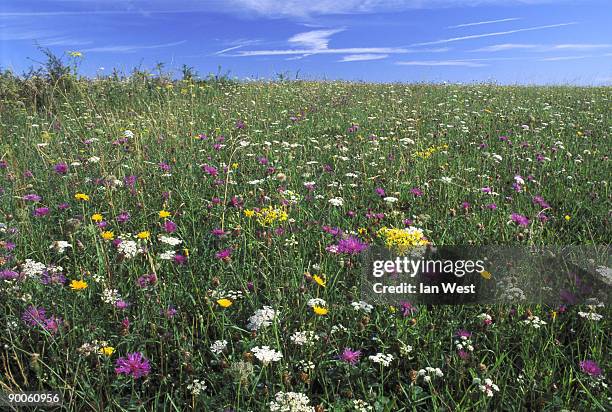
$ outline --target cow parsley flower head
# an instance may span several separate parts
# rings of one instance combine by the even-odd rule
[[[271,325],[276,316],[276,311],[269,306],[265,306],[261,309],[258,309],[248,320],[247,328],[252,331],[255,331],[267,326]]]
[[[303,393],[289,392],[280,392],[275,395],[275,400],[270,402],[269,406],[271,412],[313,412],[313,407],[309,405],[311,400]]]
[[[259,360],[265,365],[269,364],[271,362],[277,362],[281,360],[283,356],[281,352],[272,349],[268,346],[257,346],[253,348],[252,347],[251,351],[255,357]]]

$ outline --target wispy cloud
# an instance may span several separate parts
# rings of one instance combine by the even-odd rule
[[[318,50],[327,49],[329,41],[330,36],[340,32],[344,31],[344,29],[331,29],[327,30],[317,30],[299,33],[293,36],[288,39],[289,43],[298,45],[299,46],[314,50]]]
[[[402,61],[396,62],[397,65],[414,66],[448,66],[471,67],[482,67],[487,66],[486,64],[472,61],[460,60],[416,60],[412,61]]]
[[[290,37],[286,42],[300,47],[299,48],[281,49],[255,50],[237,50],[241,47],[228,48],[217,52],[214,54],[235,57],[260,56],[298,56],[305,57],[310,55],[325,54],[368,55],[380,55],[415,53],[438,53],[450,50],[446,47],[426,49],[412,49],[404,47],[359,47],[333,48],[329,47],[330,37],[335,34],[344,31],[344,29],[325,29],[299,33]],[[226,53],[236,50],[236,53]]]
[[[104,53],[106,52],[111,53],[130,53],[139,51],[144,50],[154,49],[177,46],[186,43],[186,40],[182,40],[177,42],[153,45],[123,45],[105,46],[89,48],[81,50],[83,52],[93,53],[97,52]]]
[[[520,44],[507,43],[503,44],[492,45],[472,50],[470,52],[495,52],[511,50],[528,50],[538,52],[546,52],[564,50],[583,51],[601,49],[612,48],[612,44],[554,44],[550,45],[538,44]]]
[[[500,44],[488,46],[472,50],[472,52],[494,52],[512,50],[519,50],[534,49],[542,47],[541,45],[533,44],[525,44],[503,43],[505,44]]]
[[[378,60],[387,58],[390,55],[386,54],[354,54],[350,55],[347,55],[342,57],[338,62],[348,62],[363,61]]]
[[[554,28],[572,25],[577,24],[577,22],[566,22],[568,23],[563,23],[530,27],[505,31],[479,34],[458,37],[427,42],[416,43],[411,45],[412,46],[434,45],[473,39],[506,35],[515,33],[524,32]]]
[[[446,27],[449,29],[468,27],[481,25],[497,23],[512,21],[520,20],[522,18],[518,18],[514,17],[516,18],[507,18],[495,20],[479,21],[480,22],[465,23],[457,25]]]
[[[574,60],[578,60],[582,59],[595,57],[599,57],[600,56],[590,55],[576,55],[574,56],[562,56],[548,57],[540,59],[540,61],[557,61]]]

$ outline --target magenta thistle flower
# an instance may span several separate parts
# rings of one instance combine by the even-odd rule
[[[54,170],[57,174],[64,175],[68,173],[69,168],[67,164],[63,162],[60,162],[54,166]]]
[[[410,190],[411,194],[412,194],[417,197],[421,197],[423,194],[423,192],[420,188],[416,187],[415,187]]]
[[[227,248],[220,251],[215,254],[215,257],[220,260],[226,261],[230,260],[232,250],[228,248]]]
[[[417,309],[415,305],[414,306],[411,302],[405,301],[400,303],[400,308],[404,317],[411,316],[415,313]]]
[[[381,197],[385,197],[385,190],[383,188],[379,187],[375,189],[376,194]]]
[[[340,360],[341,360],[348,363],[352,365],[355,365],[359,360],[361,356],[361,352],[362,351],[358,350],[355,351],[348,347],[347,346],[339,356]]]
[[[151,369],[149,361],[139,352],[132,353],[128,353],[126,357],[120,357],[116,362],[115,372],[117,375],[122,374],[129,376],[131,376],[135,379],[148,375],[150,373]]]
[[[472,333],[466,330],[462,329],[459,330],[454,333],[454,336],[458,338],[464,338],[462,337],[469,338],[472,336]]]
[[[22,319],[27,325],[32,327],[39,325],[44,325],[46,318],[46,312],[45,308],[41,307],[37,307],[30,305],[25,311],[22,315]]]
[[[585,373],[591,376],[598,376],[602,375],[602,370],[598,364],[595,361],[591,360],[584,360],[579,363],[581,370]]]
[[[352,255],[356,255],[367,249],[368,245],[359,240],[357,237],[351,236],[345,239],[341,239],[338,243],[337,248],[337,253]]]
[[[50,210],[48,207],[38,207],[40,208],[35,208],[33,212],[33,216],[37,217],[41,217],[45,216],[49,214]]]
[[[38,202],[42,200],[42,197],[36,194],[32,193],[33,194],[28,194],[23,196],[22,198],[25,202],[26,201]]]
[[[163,225],[164,229],[167,233],[172,233],[176,231],[177,229],[177,224],[170,220],[166,220]]]
[[[528,226],[530,222],[528,218],[526,216],[516,213],[512,213],[511,216],[511,220],[517,224],[521,226]]]
[[[218,174],[218,170],[214,167],[206,164],[202,166],[202,168],[203,172],[211,176],[217,176]]]

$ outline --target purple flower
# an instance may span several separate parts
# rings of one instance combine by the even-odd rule
[[[19,277],[19,273],[11,270],[9,269],[2,269],[4,270],[0,270],[0,280],[14,280],[18,278]]]
[[[489,187],[485,187],[481,188],[481,190],[483,193],[490,194],[492,191],[493,190]]]
[[[68,173],[69,168],[67,164],[63,162],[60,162],[54,166],[54,170],[57,174],[64,175]]]
[[[224,230],[219,228],[216,228],[211,231],[212,236],[213,235],[219,237],[223,236],[227,234]]]
[[[467,352],[462,349],[458,351],[458,355],[462,360],[466,360],[469,359],[470,355],[469,352]]]
[[[32,305],[30,305],[25,311],[22,315],[22,319],[27,325],[32,327],[39,325],[44,325],[46,318],[46,312],[45,308],[41,307],[38,308]]]
[[[495,210],[497,209],[497,205],[495,203],[491,203],[491,204],[486,205],[486,209],[487,208],[491,210]]]
[[[157,282],[157,276],[154,274],[147,274],[141,276],[137,279],[137,283],[139,287],[144,288],[153,285]]]
[[[215,254],[215,257],[220,260],[226,261],[230,260],[232,250],[228,248],[227,248],[220,251]]]
[[[42,274],[40,279],[41,283],[46,285],[53,284],[58,284],[62,285],[66,283],[66,278],[63,274],[54,272],[49,273],[49,271],[45,270]]]
[[[115,373],[119,375],[120,374],[131,376],[135,379],[148,375],[150,373],[151,369],[149,362],[140,352],[135,352],[133,353],[128,353],[126,357],[120,357],[116,362]]]
[[[134,175],[131,175],[124,178],[124,184],[129,187],[132,188],[134,187],[136,183],[138,178]]]
[[[598,376],[602,375],[602,370],[598,364],[595,361],[591,360],[584,360],[579,363],[581,370],[585,373],[592,376]]]
[[[511,220],[521,226],[528,226],[530,222],[528,218],[526,216],[516,213],[512,213],[511,216]]]
[[[472,336],[472,333],[464,329],[459,329],[461,330],[456,331],[454,335],[455,337],[460,338],[464,338],[462,337],[469,338]]]
[[[176,308],[174,306],[170,305],[169,305],[167,309],[164,311],[163,312],[164,316],[169,319],[173,318],[178,312]]]
[[[466,201],[464,201],[463,203],[462,201],[461,208],[464,209],[466,212],[470,207],[470,203]]]
[[[240,120],[238,120],[237,122],[236,120],[235,127],[238,129],[244,129],[246,125],[245,125],[244,121]]]
[[[176,264],[181,265],[185,264],[187,261],[187,257],[184,255],[180,254],[176,254],[173,259],[173,260]]]
[[[205,164],[206,165],[202,165],[201,169],[202,167],[203,172],[211,176],[216,176],[218,175],[218,171],[215,167]]]
[[[383,188],[379,187],[375,189],[376,194],[381,197],[385,197],[385,190]]]
[[[422,190],[421,189],[417,187],[414,187],[410,190],[411,194],[412,194],[417,197],[421,197],[423,194]]]
[[[32,193],[33,194],[28,194],[23,196],[22,198],[25,202],[26,201],[38,202],[42,200],[42,197],[36,194]]]
[[[115,302],[115,307],[121,310],[127,309],[127,308],[129,305],[126,301],[122,300],[119,300]]]
[[[543,208],[550,208],[550,206],[544,199],[541,195],[537,195],[533,197],[532,200],[533,203],[538,205]]]
[[[352,255],[356,255],[367,249],[368,245],[362,242],[356,237],[351,236],[345,239],[341,239],[338,243],[337,248],[337,253]]]
[[[177,229],[177,224],[170,220],[166,220],[163,225],[164,226],[164,230],[168,233],[172,233],[176,231]]]
[[[164,162],[160,162],[158,165],[161,171],[165,172],[169,172],[171,169],[170,165],[168,163]]]
[[[417,308],[411,302],[405,301],[400,303],[400,311],[401,309],[403,317],[411,316],[416,312]]]
[[[339,359],[352,365],[355,365],[359,360],[361,356],[361,352],[362,351],[358,350],[355,351],[348,347],[347,346],[339,356]]]
[[[116,218],[117,222],[122,223],[123,223],[127,222],[130,218],[131,217],[129,213],[127,212],[121,212]]]
[[[41,217],[45,216],[49,214],[50,210],[48,207],[40,207],[34,209],[33,214],[36,217]]]

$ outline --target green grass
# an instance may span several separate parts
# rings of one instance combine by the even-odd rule
[[[349,305],[359,299],[360,260],[333,255],[324,249],[335,240],[321,229],[326,225],[360,233],[368,243],[382,244],[375,232],[383,226],[402,227],[408,218],[437,245],[497,244],[527,245],[610,244],[610,88],[465,86],[299,82],[166,82],[135,76],[129,79],[71,80],[67,86],[4,79],[0,107],[0,157],[7,165],[0,172],[0,222],[7,224],[0,240],[16,244],[12,252],[2,243],[3,268],[19,271],[26,259],[62,267],[67,280],[83,279],[89,286],[78,292],[65,285],[44,285],[34,277],[0,283],[0,390],[60,390],[64,396],[63,410],[266,410],[278,391],[301,392],[326,411],[352,410],[352,400],[362,399],[378,411],[446,410],[606,410],[612,404],[604,386],[610,370],[609,308],[594,308],[604,319],[592,322],[576,314],[589,308],[571,306],[564,314],[543,306],[422,306],[414,316],[404,317],[399,309],[378,305],[368,314]],[[99,212],[116,236],[150,230],[150,239],[137,241],[146,251],[131,259],[122,259],[90,217]],[[243,211],[268,205],[279,206],[290,196],[280,188],[296,192],[298,200],[287,205],[287,220],[263,228]],[[151,374],[138,380],[114,374],[115,361],[130,352],[141,352],[151,363]],[[56,333],[26,325],[20,318],[30,304],[64,320]],[[247,328],[248,318],[267,304],[278,313],[270,326],[251,333]],[[471,331],[474,350],[467,361],[458,357],[452,335],[461,328]],[[283,360],[265,366],[248,351],[263,344],[280,351]],[[172,247],[157,240],[166,219],[175,221],[181,245]],[[92,340],[105,341],[116,350],[110,357],[77,351]],[[314,331],[319,337],[312,346],[297,346],[289,340],[294,331]],[[124,311],[101,300],[104,289],[116,289],[129,305]],[[600,381],[580,371],[579,362],[591,358],[601,366],[604,376]],[[488,398],[472,382],[475,377],[491,379],[501,390]],[[224,310],[216,301],[221,291],[242,291],[243,297]],[[353,366],[336,359],[345,347],[362,350],[361,360]],[[428,366],[441,369],[444,375],[427,383],[414,373]],[[316,297],[326,300],[329,314],[317,317],[306,303]],[[160,259],[160,254],[171,249],[184,256],[189,251],[185,265]],[[367,358],[379,352],[393,354],[392,364],[383,368]],[[157,274],[157,284],[142,290],[135,281],[148,272]],[[50,249],[52,241],[67,240],[73,247],[61,255]],[[538,330],[522,322],[530,313],[547,322]],[[209,345],[221,338],[229,343],[224,353],[213,355]],[[208,387],[196,397],[186,387],[198,378]],[[399,201],[390,205],[374,192],[379,187]],[[513,212],[531,220],[525,228],[510,221]],[[70,166],[67,175],[56,174],[53,166],[63,161]],[[321,288],[305,273],[324,275],[327,285]],[[551,206],[544,211],[531,200],[540,194]],[[519,193],[512,187],[515,174],[527,180]],[[231,260],[216,259],[215,253],[231,247]],[[134,133],[125,144],[113,144],[127,129]],[[216,178],[203,172],[203,163],[217,168]],[[43,197],[37,204],[22,198],[33,192]],[[35,217],[36,207],[49,207],[49,215]],[[299,361],[313,362],[314,369],[300,371]],[[179,311],[170,319],[162,313],[171,305]],[[441,148],[428,157],[414,155],[433,147]],[[131,191],[124,181],[129,175],[138,177]],[[115,220],[123,211],[132,216],[125,224]],[[494,322],[487,326],[477,316],[485,312]],[[88,202],[76,201],[75,192],[90,195]],[[219,239],[210,232],[219,227],[228,233]],[[343,206],[332,206],[328,199],[343,197]],[[482,193],[482,187],[491,187],[499,196]],[[385,213],[382,219],[367,218],[367,213]],[[418,198],[409,191],[417,186],[424,194]],[[169,218],[158,217],[160,209],[172,212]],[[158,167],[162,161],[172,167],[168,173]],[[229,203],[236,196],[245,209]],[[128,330],[120,324],[126,317],[131,322]],[[313,192],[303,185],[315,181]],[[332,333],[338,324],[347,330]],[[413,351],[402,354],[405,344]]]

